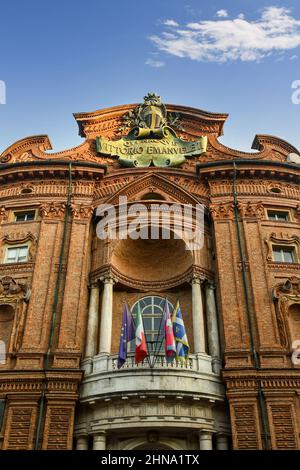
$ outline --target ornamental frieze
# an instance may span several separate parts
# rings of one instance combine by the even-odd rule
[[[94,210],[94,208],[90,206],[86,206],[82,204],[78,206],[72,205],[71,208],[71,212],[75,220],[82,220],[86,219],[88,220],[92,217]]]
[[[42,218],[54,220],[52,219],[61,219],[63,218],[65,213],[66,205],[65,203],[56,203],[53,202],[49,203],[43,203],[39,208],[39,213]]]
[[[233,219],[234,215],[233,208],[234,207],[232,202],[228,203],[215,205],[211,205],[209,210],[213,219]]]
[[[240,215],[244,218],[252,217],[253,218],[261,218],[263,217],[265,212],[263,204],[261,202],[257,203],[253,203],[249,201],[246,203],[239,202],[238,204],[238,208]]]

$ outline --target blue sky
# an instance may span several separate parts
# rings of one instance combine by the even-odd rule
[[[248,152],[255,134],[274,134],[300,148],[300,106],[292,103],[292,83],[300,78],[300,0],[280,1],[233,0],[229,1],[181,0],[108,0],[78,0],[16,0],[8,2],[3,0],[1,8],[0,49],[0,79],[6,83],[6,104],[0,104],[0,151],[19,139],[29,135],[48,134],[56,152],[82,143],[72,113],[93,110],[126,103],[140,102],[148,91],[154,91],[161,95],[164,102],[197,107],[208,111],[229,113],[222,143]]]

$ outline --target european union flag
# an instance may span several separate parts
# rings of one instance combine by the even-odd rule
[[[188,358],[189,352],[189,345],[180,308],[179,301],[177,301],[172,317],[174,334],[176,345],[176,359],[183,362]]]
[[[131,341],[135,338],[135,328],[132,316],[126,304],[124,304],[123,316],[121,333],[119,350],[118,363],[117,365],[118,369],[121,368],[126,361],[127,357],[127,343]]]

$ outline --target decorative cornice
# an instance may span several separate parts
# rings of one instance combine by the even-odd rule
[[[114,282],[118,282],[126,286],[143,291],[148,290],[153,290],[160,291],[179,286],[185,283],[190,283],[193,277],[196,277],[203,280],[206,279],[213,281],[214,277],[213,272],[198,266],[193,266],[183,273],[178,276],[164,280],[157,281],[153,280],[149,281],[136,279],[126,276],[119,271],[112,265],[106,265],[94,271],[90,274],[90,283],[93,284],[99,279],[107,277],[112,278]]]
[[[16,142],[6,149],[0,156],[0,163],[6,163],[11,162],[16,154],[23,153],[27,151],[31,151],[36,149],[44,151],[47,150],[51,150],[52,146],[50,141],[47,135],[38,135],[34,136],[26,137]]]
[[[37,237],[30,232],[22,233],[24,232],[19,232],[15,233],[11,233],[5,234],[2,238],[2,242],[11,245],[18,244],[22,244],[31,241],[32,243],[36,243],[37,241]]]
[[[264,391],[273,390],[289,390],[291,393],[296,394],[300,387],[300,380],[299,371],[295,370],[293,371],[289,370],[279,371],[260,371],[255,374],[251,371],[248,372],[240,371],[233,372],[232,370],[222,370],[222,377],[226,384],[227,389],[227,393],[239,393],[243,390],[251,391],[251,389],[257,391],[258,389],[258,382]]]
[[[79,127],[79,134],[83,137],[93,137],[98,134],[99,135],[107,134],[109,131],[111,135],[117,135],[119,129],[122,125],[122,120],[123,116],[134,110],[139,104],[135,103],[97,110],[92,112],[75,113],[74,115]],[[206,132],[209,131],[222,136],[224,123],[228,116],[228,114],[212,113],[194,108],[169,104],[165,104],[166,108],[169,113],[173,114],[180,113],[183,127],[189,133],[194,133],[200,136],[204,125],[206,128]]]

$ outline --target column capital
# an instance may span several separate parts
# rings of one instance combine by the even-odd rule
[[[204,436],[208,435],[206,436],[210,437],[215,433],[213,432],[215,431],[211,430],[202,429],[200,430],[199,431],[200,436]]]
[[[90,282],[89,282],[88,287],[90,290],[101,287],[99,285],[99,279],[95,279],[97,280],[94,280]]]
[[[205,287],[208,289],[214,290],[216,289],[216,285],[215,282],[207,279],[205,281]]]
[[[192,284],[190,285],[196,284],[201,285],[205,282],[205,278],[204,278],[199,275],[193,275],[190,282]]]
[[[114,285],[116,283],[116,279],[110,274],[112,273],[107,273],[103,275],[98,280],[104,284],[110,284]]]
[[[96,438],[104,439],[102,438],[106,436],[106,431],[104,430],[98,430],[100,431],[96,431],[93,435],[94,440]]]

